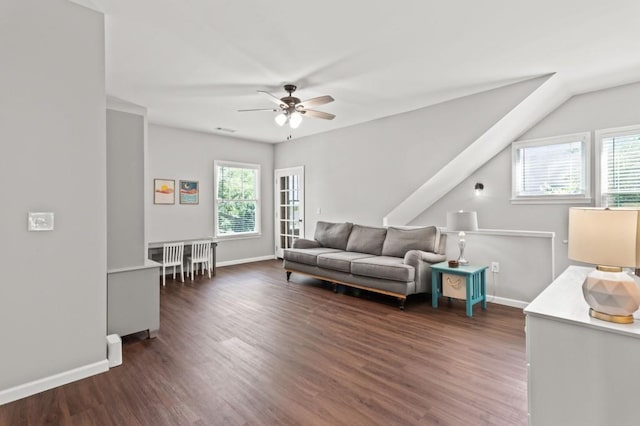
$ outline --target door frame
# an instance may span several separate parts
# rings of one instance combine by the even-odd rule
[[[299,208],[300,228],[298,238],[304,238],[305,230],[305,179],[304,166],[287,167],[274,170],[274,251],[276,258],[283,256],[278,252],[282,250],[280,243],[280,192],[279,177],[286,176],[297,175],[300,177],[299,184]]]

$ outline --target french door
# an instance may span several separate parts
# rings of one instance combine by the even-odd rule
[[[275,255],[282,259],[284,249],[291,248],[295,240],[299,238],[304,238],[304,166],[275,170]]]

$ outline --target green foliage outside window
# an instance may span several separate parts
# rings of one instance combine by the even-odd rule
[[[219,166],[218,171],[217,203],[218,213],[218,231],[220,235],[228,234],[257,232],[256,221],[257,194],[256,187],[258,170],[254,168],[250,168]]]

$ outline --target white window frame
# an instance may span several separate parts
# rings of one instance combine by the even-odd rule
[[[602,143],[603,139],[614,137],[619,137],[640,134],[640,124],[636,125],[595,130],[595,202],[597,207],[602,207],[602,186],[601,177]]]
[[[592,202],[591,187],[591,132],[581,132],[577,133],[551,137],[518,141],[512,143],[512,196],[511,200],[512,204],[579,204]],[[517,181],[518,161],[517,155],[518,149],[540,146],[547,146],[575,142],[582,141],[584,145],[583,162],[583,167],[585,190],[584,194],[580,194],[572,195],[568,194],[548,195],[538,195],[528,196],[518,195]]]
[[[262,208],[261,187],[261,164],[236,162],[223,160],[214,160],[214,230],[216,238],[221,240],[230,239],[236,239],[255,238],[261,236],[261,212]],[[252,169],[257,170],[256,177],[256,208],[255,212],[256,230],[252,232],[248,232],[231,234],[220,234],[219,230],[218,213],[218,191],[219,167],[230,167]]]

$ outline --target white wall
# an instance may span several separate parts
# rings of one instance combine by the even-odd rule
[[[524,82],[439,104],[434,106],[318,135],[282,143],[276,146],[276,168],[304,165],[306,190],[306,235],[312,236],[317,220],[350,221],[380,227],[384,216],[527,96],[541,84],[542,78]]]
[[[98,363],[106,365],[106,178],[104,44],[104,27],[102,15],[63,0],[5,0],[0,3],[0,138],[4,154],[0,157],[0,239],[3,244],[0,254],[3,275],[0,287],[0,403],[16,398],[15,388],[37,380],[46,382],[48,377]],[[27,215],[28,211],[50,211],[55,213],[55,230],[51,232],[27,232]]]
[[[146,119],[143,115],[120,111],[107,108],[107,128],[106,132],[107,142],[107,229],[108,233],[107,248],[107,267],[111,269],[142,265],[147,257],[145,253],[145,217],[144,206],[145,184],[144,176],[145,172],[144,156]]]
[[[538,85],[534,80],[460,99],[412,112],[320,135],[280,144],[276,148],[276,168],[304,165],[306,176],[306,233],[312,237],[316,220],[349,221],[380,226],[382,217],[458,153]],[[484,251],[477,260],[502,262],[502,270],[499,274],[498,297],[529,301],[550,282],[547,277],[553,268],[558,275],[569,263],[566,246],[569,205],[511,205],[511,150],[509,146],[414,220],[411,225],[446,225],[446,212],[462,209],[478,211],[480,228],[554,232],[555,236],[553,249],[548,241],[544,243],[544,249],[534,248],[528,238],[512,237],[507,246],[501,241],[483,238],[479,248]],[[640,83],[573,97],[523,135],[520,139],[536,138],[640,123]],[[547,266],[524,289],[519,271],[530,271],[531,256],[543,256]],[[481,197],[474,197],[474,182],[484,182],[485,190]],[[493,250],[493,245],[505,246],[503,256]],[[453,235],[448,245],[455,248],[457,238]],[[550,264],[552,250],[555,254],[555,265]]]
[[[555,232],[555,274],[561,273],[570,263],[567,254],[567,246],[564,242],[568,237],[568,214],[569,204],[553,205],[515,205],[510,203],[511,191],[511,146],[504,150],[424,213],[414,220],[413,224],[436,223],[444,226],[446,212],[461,209],[478,211],[479,228],[489,228],[546,231]],[[567,134],[588,131],[592,132],[592,145],[594,141],[593,131],[598,129],[640,124],[640,83],[574,96],[522,136],[520,140]],[[473,189],[475,182],[482,182],[486,186],[481,197],[475,197]],[[593,180],[591,187],[595,187]]]
[[[482,230],[478,232],[467,233],[466,238],[465,258],[472,264],[489,266],[494,262],[498,262],[499,270],[496,274],[489,269],[486,271],[488,301],[519,307],[525,307],[527,303],[535,298],[554,278],[554,273],[552,261],[553,255],[554,234],[551,232]],[[458,236],[456,232],[448,232],[448,241],[446,254],[448,259],[455,259],[459,257]]]
[[[148,205],[147,216],[150,242],[198,238],[214,236],[214,160],[222,160],[261,164],[261,182],[262,212],[261,223],[262,235],[257,238],[219,241],[217,252],[217,263],[274,255],[273,216],[273,169],[274,145],[161,126],[151,124],[148,130],[148,143],[149,179],[152,186],[153,178],[176,179],[176,189],[180,180],[199,180],[200,196],[199,205],[180,205],[176,196],[176,205]]]

